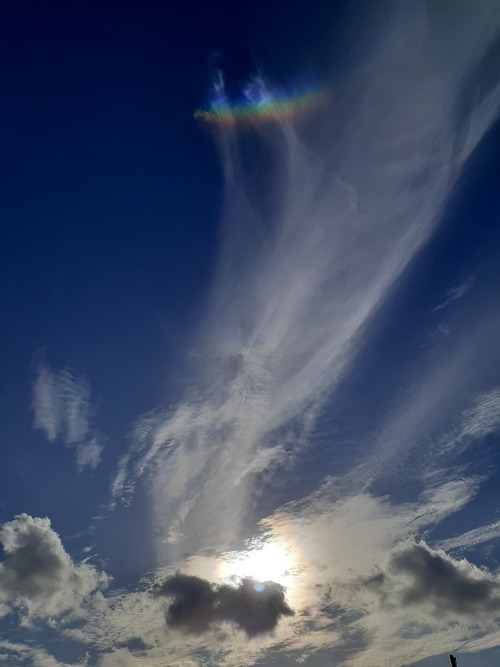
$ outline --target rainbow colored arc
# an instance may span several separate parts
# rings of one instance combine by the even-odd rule
[[[239,122],[260,123],[295,117],[307,112],[317,105],[324,96],[324,91],[313,90],[293,96],[278,98],[269,96],[256,102],[250,99],[245,100],[236,104],[232,104],[225,98],[212,103],[204,108],[197,109],[194,113],[195,119],[210,124],[228,126]]]

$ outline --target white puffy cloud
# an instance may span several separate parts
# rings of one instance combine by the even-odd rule
[[[49,518],[35,518],[27,514],[20,514],[11,521],[3,524],[0,529],[0,540],[4,553],[4,559],[0,563],[0,601],[6,608],[18,610],[25,619],[37,617],[47,619],[59,616],[67,611],[77,615],[81,614],[81,605],[94,591],[106,587],[109,580],[106,574],[100,572],[93,566],[85,562],[75,563],[65,550],[59,537],[52,528]]]
[[[102,452],[104,447],[91,427],[92,415],[90,400],[91,389],[87,381],[77,377],[68,370],[58,371],[53,371],[45,365],[41,365],[34,385],[33,394],[34,428],[44,431],[49,441],[54,442],[58,437],[62,438],[66,446],[76,448],[76,455],[77,465],[80,470],[87,466],[94,469],[100,463]]]

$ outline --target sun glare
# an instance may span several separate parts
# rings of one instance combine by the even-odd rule
[[[235,578],[242,579],[246,577],[250,577],[259,581],[273,581],[287,587],[289,582],[292,563],[292,558],[289,552],[279,545],[270,542],[255,548],[240,552],[231,552],[226,554],[222,566],[222,577],[227,578]]]

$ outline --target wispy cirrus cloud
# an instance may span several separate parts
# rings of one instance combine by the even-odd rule
[[[500,521],[496,521],[488,524],[483,525],[461,534],[451,538],[449,538],[440,542],[440,547],[446,550],[454,550],[468,548],[468,549],[473,548],[478,545],[490,541],[500,539]]]
[[[473,287],[476,279],[474,275],[471,275],[458,285],[448,290],[446,295],[446,299],[441,303],[434,307],[432,312],[436,312],[444,309],[450,305],[453,302],[465,296]]]
[[[226,181],[222,246],[216,282],[199,335],[199,355],[183,401],[172,409],[151,413],[137,423],[132,447],[122,458],[111,489],[114,501],[130,494],[137,480],[151,475],[158,532],[164,535],[157,548],[174,556],[176,541],[181,551],[232,543],[239,538],[260,480],[301,454],[318,407],[333,391],[352,362],[374,315],[419,249],[429,239],[463,163],[494,117],[482,114],[483,103],[500,97],[500,88],[493,86],[476,95],[477,105],[471,105],[465,91],[474,67],[479,81],[484,52],[495,29],[495,14],[482,13],[462,2],[452,18],[454,29],[443,37],[439,20],[421,6],[399,7],[384,41],[374,49],[370,62],[352,74],[349,89],[316,111],[314,121],[319,141],[301,136],[301,130],[283,115],[271,125],[246,130],[255,133],[254,149],[249,152],[237,126],[217,131]],[[462,286],[449,297],[458,298],[467,287]],[[255,85],[268,86],[261,76]],[[218,96],[225,95],[219,80]],[[272,97],[272,85],[265,92]]]
[[[95,468],[99,465],[104,447],[102,440],[95,432],[92,427],[93,413],[90,400],[91,392],[90,386],[86,380],[76,376],[68,370],[58,371],[51,370],[47,365],[41,364],[33,389],[33,399],[32,406],[34,414],[34,427],[44,431],[49,441],[53,443],[60,437],[68,447],[76,448],[77,467],[81,470],[86,467]]]
[[[462,437],[480,438],[492,433],[494,433],[500,429],[500,387],[494,387],[489,391],[482,393],[476,400],[472,408],[466,411],[463,417],[460,432]]]

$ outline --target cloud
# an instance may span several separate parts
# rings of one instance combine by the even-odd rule
[[[168,627],[183,630],[190,633],[204,633],[214,624],[229,622],[245,632],[250,637],[273,631],[282,616],[292,616],[293,612],[286,602],[283,587],[274,582],[259,582],[246,577],[238,586],[222,585],[215,585],[198,577],[180,574],[176,574],[154,589],[153,595],[174,598],[167,608],[166,619]]]
[[[464,414],[463,421],[461,428],[461,437],[480,438],[498,431],[500,427],[500,387],[495,387],[489,391],[482,393],[476,400],[474,406]]]
[[[400,594],[400,602],[404,605],[425,604],[430,603],[437,613],[465,614],[477,616],[480,612],[490,613],[500,609],[500,584],[499,580],[464,560],[457,562],[440,550],[433,550],[423,543],[418,543],[392,556],[389,567],[394,575],[410,578],[410,582]]]
[[[455,560],[440,549],[432,549],[423,542],[414,543],[410,542],[399,548],[392,554],[386,567],[371,578],[364,580],[364,585],[379,595],[385,604],[390,604],[396,607],[420,606],[434,615],[467,616],[477,619],[481,614],[492,614],[500,610],[500,579],[478,568],[466,560]]]
[[[477,481],[470,479],[453,480],[435,488],[426,488],[416,500],[400,503],[365,493],[345,492],[343,479],[331,479],[310,496],[289,504],[260,524],[266,543],[277,548],[268,550],[269,557],[287,553],[282,565],[286,590],[268,582],[269,599],[259,597],[264,591],[255,590],[251,578],[235,584],[224,562],[234,563],[235,554],[199,553],[164,566],[149,575],[159,584],[152,585],[149,577],[134,591],[112,591],[86,620],[81,633],[70,635],[99,651],[103,666],[190,665],[192,660],[221,661],[228,667],[238,667],[272,660],[275,655],[292,660],[298,656],[326,652],[335,664],[381,664],[390,659],[396,664],[409,664],[441,650],[446,651],[496,628],[493,610],[498,578],[465,562],[449,559],[438,549],[423,547],[446,562],[450,562],[457,576],[446,574],[445,613],[436,602],[441,592],[431,578],[434,571],[414,546],[422,547],[418,539],[445,518],[460,510],[477,492]],[[464,600],[472,599],[467,582],[490,582],[477,600],[478,613],[453,614],[454,597],[446,591],[464,581]],[[423,582],[426,587],[426,599],[416,600],[411,597]],[[269,563],[276,571],[279,562]]]
[[[487,130],[493,118],[477,117],[474,103],[458,117],[456,111],[463,97],[463,84],[486,50],[498,22],[464,2],[443,21],[423,3],[391,5],[385,37],[371,52],[369,60],[350,74],[349,86],[331,84],[337,93],[300,126],[285,115],[239,134],[239,125],[218,128],[217,135],[226,180],[220,254],[215,283],[199,331],[194,371],[183,380],[186,391],[178,406],[149,413],[135,425],[132,447],[122,458],[112,486],[113,502],[128,497],[138,479],[151,480],[159,561],[206,548],[233,548],[249,523],[261,485],[279,470],[298,461],[307,447],[316,416],[327,398],[331,398],[370,331],[371,320],[396,285],[406,268],[434,231],[466,157]],[[403,444],[412,436],[412,426],[404,426]],[[338,458],[350,456],[348,451],[338,448]],[[463,286],[450,295],[455,298],[465,290]]]
[[[486,434],[496,420],[479,383],[470,388],[478,346],[457,344],[444,360],[432,357],[419,377],[407,377],[410,390],[397,394],[397,405],[381,410],[381,427],[363,442],[346,443],[330,433],[313,441],[310,437],[319,410],[334,393],[371,332],[372,318],[395,288],[408,265],[433,233],[464,161],[491,123],[472,103],[457,121],[464,80],[477,65],[498,23],[469,3],[459,1],[444,19],[423,3],[393,5],[385,40],[315,116],[304,132],[286,117],[240,133],[238,125],[217,130],[226,181],[220,259],[216,282],[199,329],[193,368],[182,381],[186,389],[178,405],[149,412],[134,425],[131,448],[121,456],[112,486],[112,501],[128,500],[139,479],[147,483],[153,499],[158,561],[170,568],[152,596],[139,592],[116,594],[87,631],[102,651],[121,646],[103,659],[111,664],[181,664],[196,655],[227,665],[255,664],[274,649],[281,655],[327,649],[330,661],[356,638],[356,647],[340,656],[337,664],[407,664],[488,630],[489,610],[496,606],[496,577],[416,541],[426,529],[462,508],[477,492],[478,480],[446,470],[446,485],[435,465],[446,445],[442,435],[469,441]],[[314,465],[315,447],[327,447],[339,471],[310,497],[286,505],[260,525],[295,558],[286,600],[277,596],[262,616],[255,613],[256,590],[220,582],[213,571],[184,567],[207,552],[220,560],[256,527],[258,493],[280,471]],[[137,635],[149,646],[141,657],[122,647]],[[398,503],[387,492],[387,475],[397,479],[405,502]],[[286,490],[297,499],[303,491],[298,475]],[[452,300],[464,295],[464,285],[447,293]],[[472,612],[473,600],[481,612],[480,631]],[[167,648],[162,634],[165,622],[171,631]],[[458,622],[452,607],[461,603]],[[282,603],[296,614],[288,619]],[[419,581],[426,595],[418,600]],[[270,504],[280,493],[276,484]],[[365,587],[353,586],[365,577]]]
[[[104,448],[98,437],[91,429],[92,414],[90,400],[91,389],[88,383],[83,379],[77,377],[67,370],[58,372],[50,370],[46,365],[41,365],[34,385],[33,394],[34,428],[43,430],[50,442],[54,442],[57,438],[61,437],[67,446],[76,448],[77,467],[81,471],[86,465],[93,469],[100,463],[102,452]]]
[[[432,312],[436,312],[445,308],[451,303],[465,296],[472,288],[475,282],[475,276],[471,275],[460,284],[448,290],[445,301],[434,307]]]
[[[495,521],[495,522],[475,528],[460,535],[441,541],[439,546],[444,550],[448,550],[464,548],[471,548],[482,543],[500,538],[500,521]]]
[[[101,457],[103,449],[103,446],[94,436],[90,442],[76,445],[76,454],[77,466],[80,470],[87,466],[94,470],[98,466],[101,461]]]
[[[65,550],[58,535],[52,530],[49,518],[34,518],[26,514],[21,514],[0,527],[0,540],[4,553],[4,558],[0,565],[0,602],[7,606],[12,610],[17,610],[28,620],[35,617],[49,619],[70,612],[78,614],[82,604],[94,592],[107,586],[109,579],[106,575],[87,563],[75,564]]]
[[[131,653],[126,649],[118,649],[114,651],[101,656],[99,662],[99,667],[134,667],[137,665],[137,661]]]

